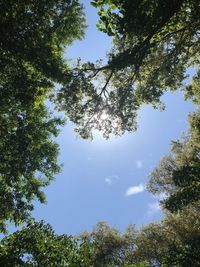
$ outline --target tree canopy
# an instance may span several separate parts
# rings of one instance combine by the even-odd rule
[[[82,7],[77,0],[67,1],[58,0],[42,1],[18,1],[11,0],[7,1],[0,1],[0,81],[0,122],[1,126],[0,135],[0,207],[1,211],[0,218],[0,231],[6,231],[6,222],[10,221],[19,224],[30,217],[30,211],[33,209],[32,200],[37,199],[41,202],[46,201],[41,189],[45,186],[53,179],[54,174],[58,172],[60,167],[57,161],[57,157],[59,149],[53,138],[58,135],[59,127],[64,123],[61,119],[52,114],[46,106],[46,101],[55,84],[64,80],[64,75],[69,72],[69,67],[63,56],[66,47],[71,44],[73,40],[82,38],[85,25],[85,21]]]
[[[200,109],[189,115],[190,131],[179,140],[173,141],[171,152],[163,158],[150,177],[148,189],[155,194],[164,193],[165,197],[161,204],[166,215],[160,223],[152,223],[138,230],[133,226],[129,226],[124,234],[104,223],[98,223],[93,231],[83,233],[79,236],[57,235],[49,224],[32,220],[33,199],[45,203],[45,196],[42,189],[49,184],[60,170],[57,160],[59,148],[54,139],[65,121],[51,112],[46,101],[53,101],[59,111],[64,111],[67,118],[76,124],[76,131],[84,138],[91,138],[93,129],[101,130],[106,138],[113,134],[120,135],[127,131],[135,131],[137,127],[137,112],[143,104],[150,104],[156,108],[163,108],[160,98],[166,90],[174,91],[181,87],[187,99],[191,99],[198,107],[200,102],[199,77],[199,48],[200,12],[198,0],[98,0],[92,1],[92,5],[98,9],[99,21],[98,28],[113,38],[113,47],[108,54],[107,64],[103,65],[102,61],[84,63],[79,58],[74,69],[64,58],[65,49],[75,40],[83,38],[85,26],[83,7],[78,0],[32,0],[22,1],[10,0],[0,1],[0,152],[0,233],[6,233],[7,223],[14,222],[16,226],[25,223],[23,228],[10,235],[6,235],[0,242],[0,265],[5,267],[18,266],[38,266],[101,267],[121,266],[125,267],[174,266],[180,267],[199,266],[200,225],[199,216],[200,186]],[[188,68],[193,68],[188,81],[186,82]]]
[[[184,86],[188,67],[195,68],[199,65],[199,33],[200,25],[199,0],[150,1],[124,0],[96,0],[91,3],[99,9],[99,29],[112,36],[113,42],[113,47],[108,54],[107,64],[103,65],[101,61],[83,63],[79,60],[76,67],[64,86],[58,91],[54,98],[59,110],[63,110],[66,114],[77,126],[76,130],[82,137],[87,138],[92,137],[92,130],[95,129],[101,130],[106,138],[113,134],[121,135],[126,131],[135,131],[137,127],[136,119],[137,117],[137,112],[143,104],[150,104],[154,107],[159,108],[164,108],[159,99],[166,90],[174,91],[181,87],[188,95],[188,91]]]
[[[162,159],[159,164],[152,173],[148,182],[148,190],[155,194],[159,194],[163,193],[167,196],[163,201],[164,207],[173,212],[180,210],[184,207],[188,205],[199,203],[200,199],[200,131],[200,110],[197,111],[189,115],[190,128],[188,134],[183,136],[182,140],[173,141],[172,146],[171,153],[167,156]]]
[[[49,266],[90,267],[153,267],[160,267],[158,266],[169,267],[176,266],[178,267],[199,266],[200,262],[199,258],[200,230],[199,232],[200,221],[197,207],[185,209],[180,213],[175,215],[169,214],[159,223],[151,223],[136,231],[135,227],[130,225],[124,233],[120,233],[117,229],[109,227],[106,223],[98,223],[92,232],[84,232],[79,236],[56,235],[51,226],[42,222],[35,222],[12,234],[3,238],[0,243],[0,262],[1,266],[33,266],[38,266],[45,267]]]
[[[5,221],[9,220],[18,224],[29,217],[29,212],[33,207],[31,203],[33,199],[37,198],[44,203],[44,197],[41,188],[49,183],[55,173],[59,172],[59,167],[57,163],[58,147],[52,139],[58,132],[59,127],[64,122],[59,118],[55,118],[45,105],[45,100],[53,100],[59,111],[64,110],[68,119],[76,124],[76,131],[84,138],[91,138],[93,129],[101,130],[106,138],[113,134],[122,134],[126,131],[134,131],[137,127],[136,123],[137,111],[145,102],[161,108],[160,97],[166,90],[176,90],[184,83],[187,68],[197,66],[199,62],[199,17],[198,0],[175,0],[171,2],[161,1],[150,1],[147,6],[146,1],[92,1],[93,6],[99,8],[99,29],[112,36],[114,45],[108,56],[108,62],[103,66],[101,60],[95,63],[83,63],[79,59],[76,67],[72,68],[63,57],[65,49],[76,39],[81,39],[84,33],[85,23],[83,9],[78,0],[68,1],[28,1],[21,3],[12,0],[0,2],[1,13],[0,20],[1,31],[0,52],[1,79],[0,96],[1,111],[0,118],[2,127],[0,144],[2,153],[1,158],[0,172],[2,207],[3,211],[0,218],[1,231],[5,231]],[[198,77],[198,71],[192,82],[184,89],[187,98],[193,98],[194,102],[199,102]],[[4,197],[8,195],[9,203],[5,208]]]
[[[82,267],[88,267],[87,262],[90,257],[83,253],[89,253],[89,247],[86,248],[87,244],[82,243],[82,245],[78,244],[78,240],[71,236],[63,235],[57,235],[50,225],[45,223],[43,221],[39,222],[35,222],[31,224],[19,231],[17,231],[13,234],[6,237],[1,241],[0,252],[0,262],[1,266],[14,267],[22,266],[31,267],[35,266],[42,267],[53,267],[57,266],[64,267],[64,266],[75,267],[79,266]]]

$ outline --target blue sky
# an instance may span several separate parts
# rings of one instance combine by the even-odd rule
[[[136,133],[126,134],[121,137],[114,137],[109,140],[104,140],[97,132],[92,142],[82,140],[76,136],[70,123],[63,129],[57,140],[61,147],[59,161],[64,164],[62,171],[56,178],[54,182],[45,190],[47,198],[47,205],[36,204],[35,210],[32,214],[38,219],[43,219],[54,227],[57,233],[77,234],[85,230],[91,230],[94,225],[99,221],[105,221],[122,231],[130,224],[135,224],[139,227],[149,222],[161,219],[161,213],[156,198],[145,190],[145,184],[151,171],[165,154],[169,151],[171,140],[179,138],[183,132],[187,129],[187,114],[194,109],[192,104],[184,101],[181,92],[171,94],[167,93],[162,99],[166,105],[166,109],[163,113],[158,110],[154,110],[149,106],[143,107],[139,114],[138,123],[138,129]],[[89,6],[90,1],[86,0],[83,3],[86,8],[87,22],[88,26],[84,40],[80,42],[75,42],[73,46],[66,51],[66,57],[73,60],[79,56],[84,60],[89,60],[93,61],[104,57],[111,44],[111,40],[104,34],[96,30],[97,17],[95,9]]]

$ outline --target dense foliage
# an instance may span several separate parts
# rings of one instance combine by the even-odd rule
[[[91,62],[84,63],[78,61],[77,67],[74,71],[74,76],[69,78],[67,82],[58,92],[55,96],[55,100],[59,110],[63,110],[66,114],[77,126],[77,132],[84,138],[92,137],[92,130],[97,129],[102,131],[104,136],[108,138],[112,134],[122,135],[125,131],[134,131],[137,127],[136,119],[138,109],[144,104],[150,104],[154,107],[159,108],[163,108],[160,98],[166,90],[173,91],[181,87],[187,92],[184,85],[187,74],[187,68],[199,66],[199,53],[200,49],[199,44],[200,17],[199,0],[175,0],[171,1],[159,0],[96,0],[91,3],[98,8],[100,20],[99,25],[99,29],[112,36],[113,40],[113,47],[108,54],[108,59],[107,64],[103,65],[101,61],[95,63]]]
[[[75,0],[71,1],[55,0],[42,1],[38,0],[19,1],[9,0],[0,2],[0,118],[1,129],[0,134],[0,148],[1,152],[0,159],[0,231],[1,232],[6,230],[6,222],[10,221],[19,224],[30,217],[30,211],[33,209],[32,200],[37,199],[41,202],[46,201],[41,189],[45,186],[53,179],[54,174],[58,172],[60,168],[57,162],[57,157],[59,148],[52,138],[58,134],[59,126],[63,124],[62,120],[53,116],[49,111],[45,103],[49,93],[53,90],[56,82],[62,82],[64,78],[64,73],[68,72],[69,67],[62,57],[66,46],[71,44],[74,39],[81,38],[83,34],[84,24],[84,19],[81,5]]]
[[[92,232],[83,232],[80,236],[76,237],[55,234],[51,227],[43,222],[36,222],[11,235],[4,238],[0,244],[0,262],[1,266],[11,267],[16,266],[38,266],[45,267],[49,266],[90,267],[111,267],[115,266],[124,267],[170,267],[174,266],[179,267],[186,267],[191,266],[196,267],[200,265],[200,260],[199,256],[200,250],[200,220],[198,210],[196,207],[185,209],[182,213],[175,215],[168,214],[160,223],[152,223],[137,231],[133,226],[129,226],[123,235],[117,230],[108,226],[106,223],[98,223]]]
[[[166,197],[163,201],[164,207],[173,212],[180,210],[185,206],[198,203],[200,200],[200,134],[200,111],[198,110],[189,116],[190,128],[188,134],[183,137],[182,140],[173,141],[172,146],[171,153],[167,156],[162,159],[159,164],[152,173],[149,180],[148,185],[148,189],[153,193],[158,195],[164,193]]]
[[[42,222],[35,222],[22,229],[21,231],[17,231],[13,234],[4,238],[1,242],[0,251],[0,265],[3,267],[10,267],[27,266],[49,267],[53,267],[57,266],[62,267],[66,266],[71,267],[78,267],[76,266],[88,267],[87,263],[88,257],[86,253],[89,253],[89,247],[84,243],[80,246],[77,240],[71,236],[63,235],[57,235],[53,230],[51,226]]]

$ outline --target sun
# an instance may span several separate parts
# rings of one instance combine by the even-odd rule
[[[109,116],[107,112],[106,114],[105,110],[101,115],[100,118],[101,120],[105,120],[108,119]]]

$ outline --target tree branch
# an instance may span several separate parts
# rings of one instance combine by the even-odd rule
[[[107,86],[109,82],[112,77],[113,73],[113,70],[112,70],[106,82],[99,95],[100,97],[104,92],[105,91],[106,91]]]

